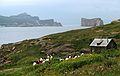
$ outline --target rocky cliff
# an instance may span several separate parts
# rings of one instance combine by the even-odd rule
[[[56,22],[55,23],[53,19],[44,20],[40,20],[38,16],[33,16],[29,15],[26,13],[21,13],[21,14],[14,16],[7,17],[5,16],[0,16],[0,26],[9,27],[28,27],[41,26],[62,26],[61,23]]]
[[[81,18],[81,26],[94,26],[92,27],[97,26],[104,25],[103,20],[100,19],[102,18],[95,18],[91,19]]]

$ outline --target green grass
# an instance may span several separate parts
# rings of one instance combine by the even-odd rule
[[[11,62],[10,64],[0,64],[0,76],[119,76],[120,74],[120,30],[120,23],[116,23],[114,24],[108,24],[103,26],[90,28],[86,29],[75,30],[69,31],[62,33],[54,34],[46,36],[47,37],[51,39],[52,40],[47,39],[40,41],[38,37],[38,39],[25,40],[23,41],[19,44],[9,44],[5,45],[4,49],[0,49],[0,55],[3,55],[7,57]],[[71,55],[80,54],[80,50],[86,48],[86,49],[90,48],[89,45],[94,38],[113,38],[117,44],[118,49],[108,50],[101,52],[103,53],[98,54],[94,54],[90,55],[91,54],[84,55],[79,58],[75,59],[71,59],[66,61],[61,61],[61,62],[57,59],[60,57],[64,58],[69,55]],[[46,63],[41,65],[32,66],[33,61],[37,60],[41,57],[46,57],[47,53],[47,52],[51,52],[54,56],[54,58],[50,63]],[[65,51],[65,48],[64,48],[61,50],[57,52],[56,53],[54,49],[59,48],[65,44],[71,44],[71,46],[67,47],[66,48],[71,48],[74,50],[72,51]],[[12,50],[13,47],[15,47],[15,50]],[[116,32],[118,33],[113,33]]]
[[[55,66],[55,67],[59,72],[63,72],[64,74],[64,72],[77,69],[79,67],[81,67],[85,65],[90,64],[97,62],[100,62],[104,60],[104,57],[100,55],[96,54],[91,54],[93,55],[86,55],[79,57],[81,58],[67,60],[62,62]]]

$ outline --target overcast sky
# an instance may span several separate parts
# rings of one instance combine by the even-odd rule
[[[82,17],[87,18],[92,18],[99,17],[103,19],[105,23],[106,22],[110,22],[112,20],[120,18],[120,0],[0,0],[0,15],[8,16],[13,15],[14,15],[25,12],[31,15],[35,16],[39,16],[40,19],[56,19],[54,20],[60,22],[64,25],[80,25],[80,20]]]

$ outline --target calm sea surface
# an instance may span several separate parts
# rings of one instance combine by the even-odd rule
[[[70,31],[68,30],[82,29],[87,28],[87,27],[73,26],[65,26],[63,27],[0,27],[0,44],[14,43],[15,42],[21,41],[26,39],[30,39],[37,38],[47,35],[61,32]]]

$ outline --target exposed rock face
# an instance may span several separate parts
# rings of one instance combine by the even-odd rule
[[[32,53],[32,55],[38,51],[41,51],[38,53],[41,53],[47,55],[51,55],[55,54],[59,56],[66,57],[69,55],[73,55],[77,54],[74,52],[76,52],[74,48],[72,46],[74,45],[70,43],[64,43],[66,44],[60,43],[52,42],[53,38],[45,36],[37,39],[35,39],[26,40],[19,42],[15,43],[5,44],[1,45],[0,54],[0,64],[3,64],[12,63],[12,60],[8,57],[12,54],[19,54],[26,51],[30,51],[28,52],[30,56]],[[28,49],[30,48],[35,48],[33,49]]]
[[[56,22],[55,23],[53,19],[49,19],[47,20],[39,20],[38,24],[41,26],[62,26],[61,23]]]
[[[8,17],[4,16],[0,16],[0,26],[7,27],[28,27],[41,26],[62,26],[61,23],[56,22],[55,23],[53,19],[44,20],[40,20],[38,16],[33,16],[29,15],[26,13],[21,13],[21,14],[13,16]]]
[[[104,25],[103,20],[100,19],[102,18],[97,18],[91,19],[81,18],[81,26],[94,26],[92,27]]]
[[[120,23],[120,19],[116,20],[115,20],[111,22],[113,24]]]

